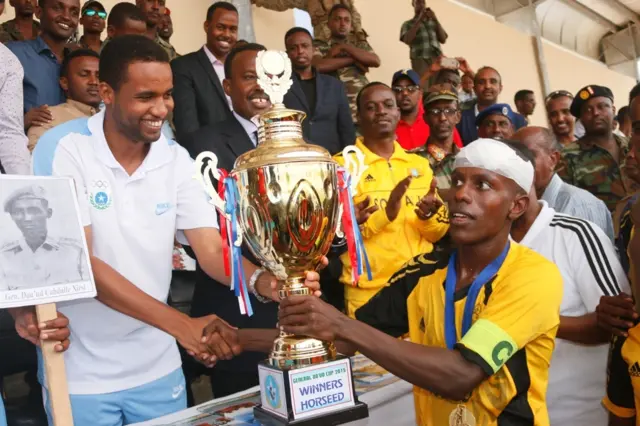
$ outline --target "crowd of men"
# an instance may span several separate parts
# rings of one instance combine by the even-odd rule
[[[538,95],[529,89],[516,92],[513,108],[501,98],[503,80],[499,70],[487,65],[474,71],[464,58],[443,57],[442,46],[450,36],[424,0],[413,0],[414,15],[400,27],[400,40],[409,46],[411,68],[398,70],[385,82],[369,82],[367,72],[382,62],[369,43],[353,1],[252,0],[256,5],[282,11],[295,6],[310,11],[315,34],[297,26],[282,33],[294,74],[284,105],[307,114],[301,128],[306,141],[326,148],[343,165],[342,149],[353,144],[363,152],[367,171],[358,183],[355,210],[373,275],[353,285],[350,256],[339,247],[327,254],[325,270],[306,275],[315,296],[278,299],[276,281],[243,246],[243,265],[255,314],[241,316],[225,270],[217,217],[193,177],[192,159],[204,151],[214,151],[222,169],[231,170],[237,157],[258,146],[256,116],[271,108],[271,101],[259,85],[255,59],[266,47],[238,39],[239,15],[235,6],[222,0],[211,4],[204,19],[205,44],[199,50],[179,56],[170,42],[174,26],[164,0],[122,1],[109,10],[96,0],[9,0],[16,17],[0,26],[0,86],[0,172],[72,177],[78,189],[78,202],[99,297],[59,306],[59,319],[38,325],[33,308],[11,309],[18,334],[29,341],[53,340],[64,354],[75,425],[120,426],[180,411],[193,402],[189,386],[198,374],[208,374],[216,399],[258,385],[258,366],[279,330],[335,341],[342,354],[360,352],[414,386],[416,418],[421,425],[445,425],[454,414],[484,425],[640,425],[636,410],[640,400],[640,331],[633,295],[640,284],[640,238],[634,227],[640,223],[640,166],[635,158],[640,147],[640,85],[630,89],[627,107],[604,85],[591,84],[574,93],[560,89],[543,98],[549,128],[528,125]],[[23,227],[25,204],[41,219],[51,214],[39,188],[26,188],[10,197],[3,207],[21,230],[29,228],[29,249],[0,243],[0,260],[10,263],[16,254],[35,264],[41,256],[64,257],[64,251],[47,236],[47,228]],[[184,243],[194,260],[195,291],[189,315],[167,305],[172,270],[184,268],[171,259]],[[45,410],[52,421],[47,388],[43,381]],[[199,369],[185,368],[195,359],[203,365]],[[6,425],[0,405],[0,426]]]

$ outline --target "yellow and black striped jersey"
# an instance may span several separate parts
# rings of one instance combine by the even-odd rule
[[[636,409],[640,403],[640,324],[629,330],[628,337],[613,336],[611,344],[608,366],[607,394],[603,401],[606,408],[614,415],[621,418],[636,418],[635,425],[640,426],[640,416],[637,416]]]
[[[548,379],[548,371],[558,325],[563,285],[560,273],[556,266],[542,256],[512,241],[511,246],[504,262],[497,273],[481,290],[478,296],[472,318],[472,326],[464,336],[460,336],[465,302],[469,288],[458,290],[454,295],[457,336],[458,342],[455,347],[467,360],[480,366],[489,377],[464,401],[449,401],[425,389],[413,388],[417,423],[424,426],[448,426],[450,413],[461,403],[475,416],[476,425],[491,426],[522,425],[549,426],[545,395]],[[400,336],[408,332],[412,342],[428,346],[447,348],[444,326],[445,302],[445,281],[451,252],[437,245],[433,252],[415,257],[393,276],[389,284],[355,313],[357,319],[393,336]]]

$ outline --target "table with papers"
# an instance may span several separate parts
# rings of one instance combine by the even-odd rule
[[[356,391],[360,400],[369,406],[369,418],[354,422],[349,424],[354,426],[375,425],[415,425],[415,416],[412,389],[412,385],[394,376],[362,355],[358,355],[352,358],[352,367]],[[180,412],[142,423],[138,423],[133,426],[207,426],[230,425],[238,426],[249,425],[261,425],[253,418],[253,407],[260,403],[259,387],[255,387],[245,391],[223,398],[213,400]]]

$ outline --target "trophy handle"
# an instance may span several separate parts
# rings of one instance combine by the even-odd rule
[[[206,151],[199,154],[195,160],[196,173],[195,178],[203,184],[206,193],[211,197],[210,203],[227,219],[231,219],[226,212],[226,203],[219,195],[217,189],[217,184],[223,176],[218,168],[218,161],[217,157],[213,152]]]
[[[351,183],[350,187],[352,196],[357,195],[357,186],[362,176],[368,167],[365,163],[365,157],[363,152],[359,148],[354,145],[349,145],[343,149],[342,153],[345,162],[344,166],[351,178]]]

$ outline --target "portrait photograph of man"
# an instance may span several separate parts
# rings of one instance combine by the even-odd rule
[[[86,292],[96,291],[92,281],[87,249],[80,221],[73,183],[70,179],[2,176],[0,180],[0,204],[2,211],[0,218],[0,227],[3,231],[0,235],[0,292],[70,285],[66,288],[55,288],[50,292],[37,292],[40,297],[81,292],[87,297]],[[46,302],[38,300],[38,304]]]

